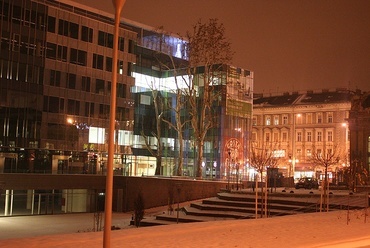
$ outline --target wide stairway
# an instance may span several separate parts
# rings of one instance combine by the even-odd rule
[[[189,203],[190,205],[171,211],[167,211],[154,217],[145,218],[141,221],[140,226],[146,226],[161,225],[181,223],[239,219],[246,219],[255,218],[256,208],[255,193],[238,193],[220,192],[216,197],[204,199],[197,202]],[[267,203],[262,206],[261,199],[261,195],[258,196],[257,209],[257,217],[261,218],[261,211],[269,217],[316,212],[320,211],[320,197],[317,195],[294,196],[288,195],[279,195],[269,194]],[[349,207],[345,197],[345,200],[331,202],[329,208],[331,210],[346,209],[350,209],[364,208],[358,204],[353,204]]]

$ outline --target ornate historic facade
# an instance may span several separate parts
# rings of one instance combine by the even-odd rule
[[[277,96],[265,96],[255,94],[252,125],[252,140],[257,147],[267,143],[271,143],[274,150],[274,156],[278,158],[277,166],[281,174],[285,177],[294,177],[295,179],[306,176],[311,177],[321,177],[323,169],[310,162],[310,156],[314,153],[324,153],[330,149],[335,149],[340,151],[341,157],[338,161],[337,165],[330,168],[329,175],[331,181],[341,182],[343,179],[338,172],[342,170],[349,165],[348,157],[349,145],[347,120],[351,106],[351,95],[346,89],[338,89],[333,91],[323,90],[319,92],[309,91],[301,93],[297,92],[287,93]]]

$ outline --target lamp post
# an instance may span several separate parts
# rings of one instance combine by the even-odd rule
[[[112,78],[111,91],[110,116],[109,132],[108,151],[107,172],[106,177],[105,212],[104,226],[103,245],[104,248],[109,248],[111,243],[111,234],[112,212],[112,206],[113,184],[113,167],[114,145],[115,118],[116,114],[116,102],[117,70],[118,50],[118,46],[119,28],[121,12],[126,0],[112,0],[115,11],[114,39],[113,52]]]
[[[229,148],[228,153],[228,165],[227,170],[228,168],[227,175],[228,173],[227,177],[228,181],[227,188],[229,192],[230,190],[230,173],[231,159],[230,161],[231,157],[231,152]]]
[[[292,131],[293,129],[292,140],[292,152],[291,167],[289,173],[290,178],[292,175],[293,179],[293,183],[294,181],[294,176],[296,160],[295,148],[296,134],[296,118],[302,117],[301,116],[301,114],[295,114],[293,111],[293,126]]]

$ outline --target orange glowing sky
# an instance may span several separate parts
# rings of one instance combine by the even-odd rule
[[[123,10],[122,16],[128,19],[154,27],[163,26],[165,30],[183,35],[194,25],[199,18],[206,22],[210,18],[216,18],[225,25],[226,35],[230,40],[235,54],[232,65],[254,71],[254,91],[261,93],[274,93],[287,91],[314,90],[325,88],[332,89],[340,87],[370,91],[370,1],[366,0],[269,0],[153,0],[127,0]],[[113,14],[113,5],[111,1],[93,0],[73,0]]]

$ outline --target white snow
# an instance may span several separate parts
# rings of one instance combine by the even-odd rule
[[[370,222],[367,215],[368,210],[335,211],[331,212],[303,214],[279,217],[256,219],[217,221],[181,224],[175,224],[162,226],[135,228],[129,228],[111,231],[111,247],[248,247],[252,248],[265,247],[327,247],[370,247]],[[0,247],[61,247],[65,248],[72,247],[103,247],[103,232],[76,233],[8,239],[1,236]],[[27,228],[32,229],[32,225]]]

